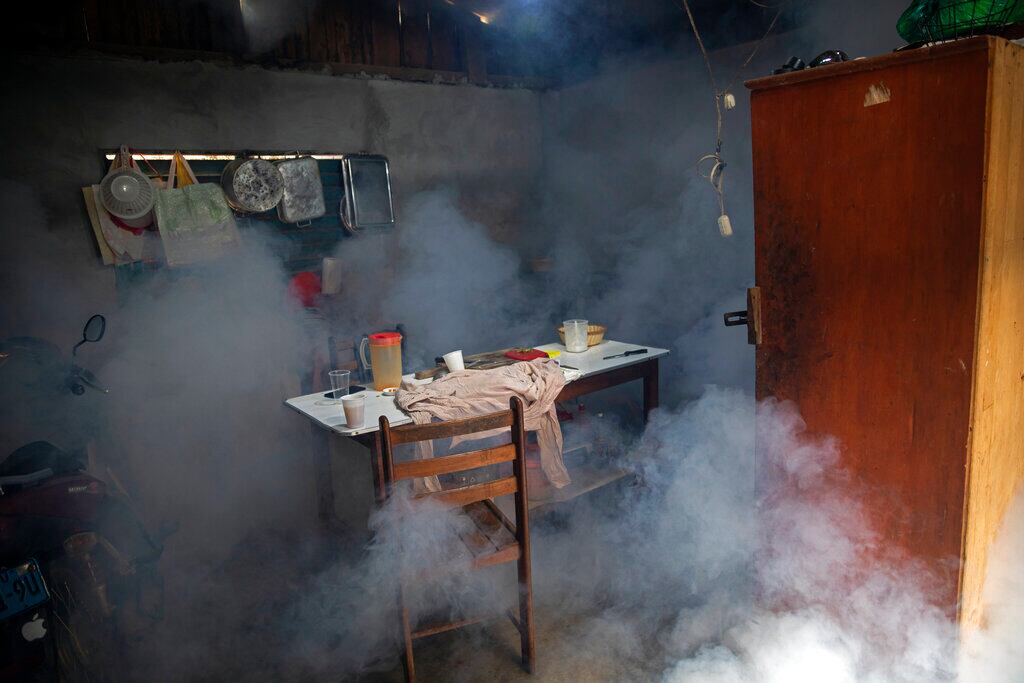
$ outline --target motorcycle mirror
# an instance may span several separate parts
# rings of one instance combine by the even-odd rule
[[[73,348],[73,356],[77,351],[78,347],[87,342],[97,342],[101,340],[105,333],[106,321],[104,316],[100,314],[95,314],[89,318],[83,329],[82,338]]]
[[[96,314],[89,318],[83,330],[83,341],[92,342],[97,342],[101,340],[105,333],[106,321],[104,316],[100,314]]]

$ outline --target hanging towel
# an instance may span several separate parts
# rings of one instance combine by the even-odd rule
[[[548,358],[485,370],[464,370],[450,373],[425,385],[403,384],[396,395],[396,405],[411,416],[415,424],[426,424],[434,420],[453,420],[507,410],[511,396],[518,396],[523,400],[525,429],[537,433],[542,469],[551,483],[559,489],[571,481],[562,459],[562,436],[556,414],[555,401],[566,381],[558,363]],[[417,457],[428,458],[433,456],[431,441],[417,443]],[[480,439],[497,434],[504,430],[493,430],[468,437],[454,437],[452,445],[471,439]],[[428,490],[440,490],[436,478],[425,482]]]

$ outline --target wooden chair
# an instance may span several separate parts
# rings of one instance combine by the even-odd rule
[[[328,340],[328,346],[330,369],[347,370],[351,372],[351,384],[365,382],[365,377],[357,357],[358,353],[355,342],[350,338],[330,336]],[[326,387],[330,388],[330,381],[325,376]]]
[[[462,472],[500,463],[512,462],[513,475],[458,488],[426,493],[420,496],[467,515],[479,532],[460,539],[469,552],[469,568],[476,569],[514,561],[518,562],[518,619],[509,611],[508,615],[520,634],[522,665],[531,674],[535,667],[535,641],[525,459],[525,436],[522,400],[514,396],[510,401],[510,410],[478,417],[420,425],[408,425],[391,428],[386,416],[380,418],[387,496],[391,495],[396,483],[404,480]],[[398,445],[471,434],[507,427],[511,429],[511,443],[489,448],[420,460],[395,462],[393,448]],[[408,576],[400,579],[399,603],[404,649],[404,663],[407,681],[415,681],[413,642],[417,639],[477,622],[483,618],[472,618],[414,629],[411,624],[405,598]],[[515,519],[514,525],[495,504],[493,498],[514,493]]]

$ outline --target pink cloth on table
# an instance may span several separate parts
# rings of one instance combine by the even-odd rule
[[[464,370],[450,373],[425,385],[403,384],[396,395],[396,404],[418,424],[472,417],[507,410],[511,396],[518,396],[523,400],[525,429],[537,432],[542,470],[553,485],[561,489],[571,481],[562,458],[562,436],[556,413],[555,400],[565,383],[565,377],[557,362],[546,358],[487,370]],[[417,457],[426,458],[433,456],[431,441],[417,443]],[[493,430],[468,437],[453,438],[453,445],[464,441],[480,439],[497,434],[504,430]],[[435,478],[426,482],[427,489],[436,490],[440,487]]]

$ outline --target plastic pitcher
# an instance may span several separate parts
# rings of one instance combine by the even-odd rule
[[[364,367],[369,367],[372,371],[374,387],[377,391],[396,388],[401,384],[402,376],[401,343],[402,335],[396,332],[382,332],[370,335],[362,340],[360,344],[360,354]],[[367,360],[366,351],[368,345],[370,352],[370,361]]]

